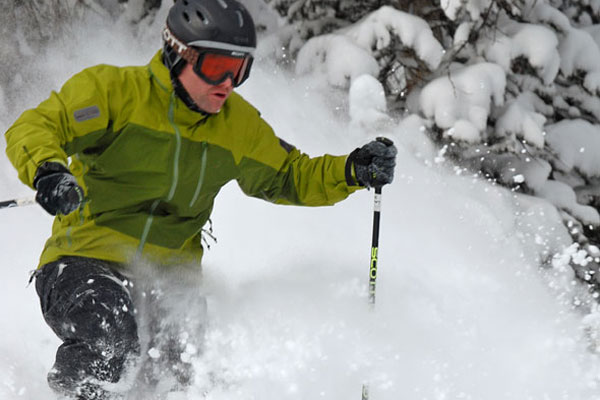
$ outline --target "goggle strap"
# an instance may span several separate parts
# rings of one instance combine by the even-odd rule
[[[163,40],[177,52],[181,57],[183,59],[193,65],[195,65],[199,57],[199,52],[192,47],[188,46],[176,38],[169,29],[167,26],[162,33]]]

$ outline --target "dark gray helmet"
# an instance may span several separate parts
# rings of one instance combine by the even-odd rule
[[[168,13],[167,26],[175,37],[188,46],[229,50],[250,53],[256,48],[256,34],[254,22],[251,16],[244,6],[235,0],[177,0]]]

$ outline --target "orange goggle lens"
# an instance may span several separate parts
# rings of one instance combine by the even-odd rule
[[[223,82],[229,77],[233,80],[234,85],[237,86],[241,84],[246,76],[246,71],[248,67],[251,56],[247,55],[242,57],[237,57],[224,54],[206,52],[201,54],[193,70],[206,81],[211,84],[217,85]]]

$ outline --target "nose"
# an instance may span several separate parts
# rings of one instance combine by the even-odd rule
[[[228,91],[233,90],[234,86],[233,78],[232,78],[228,76],[223,82],[219,84],[220,87],[224,89],[227,89]]]

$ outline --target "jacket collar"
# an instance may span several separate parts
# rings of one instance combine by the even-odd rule
[[[173,107],[173,122],[179,125],[193,125],[209,117],[207,115],[190,110],[186,105],[175,93],[168,68],[162,63],[162,50],[159,50],[151,60],[148,66],[151,75],[156,82],[160,92],[163,92],[168,98],[169,107]]]

